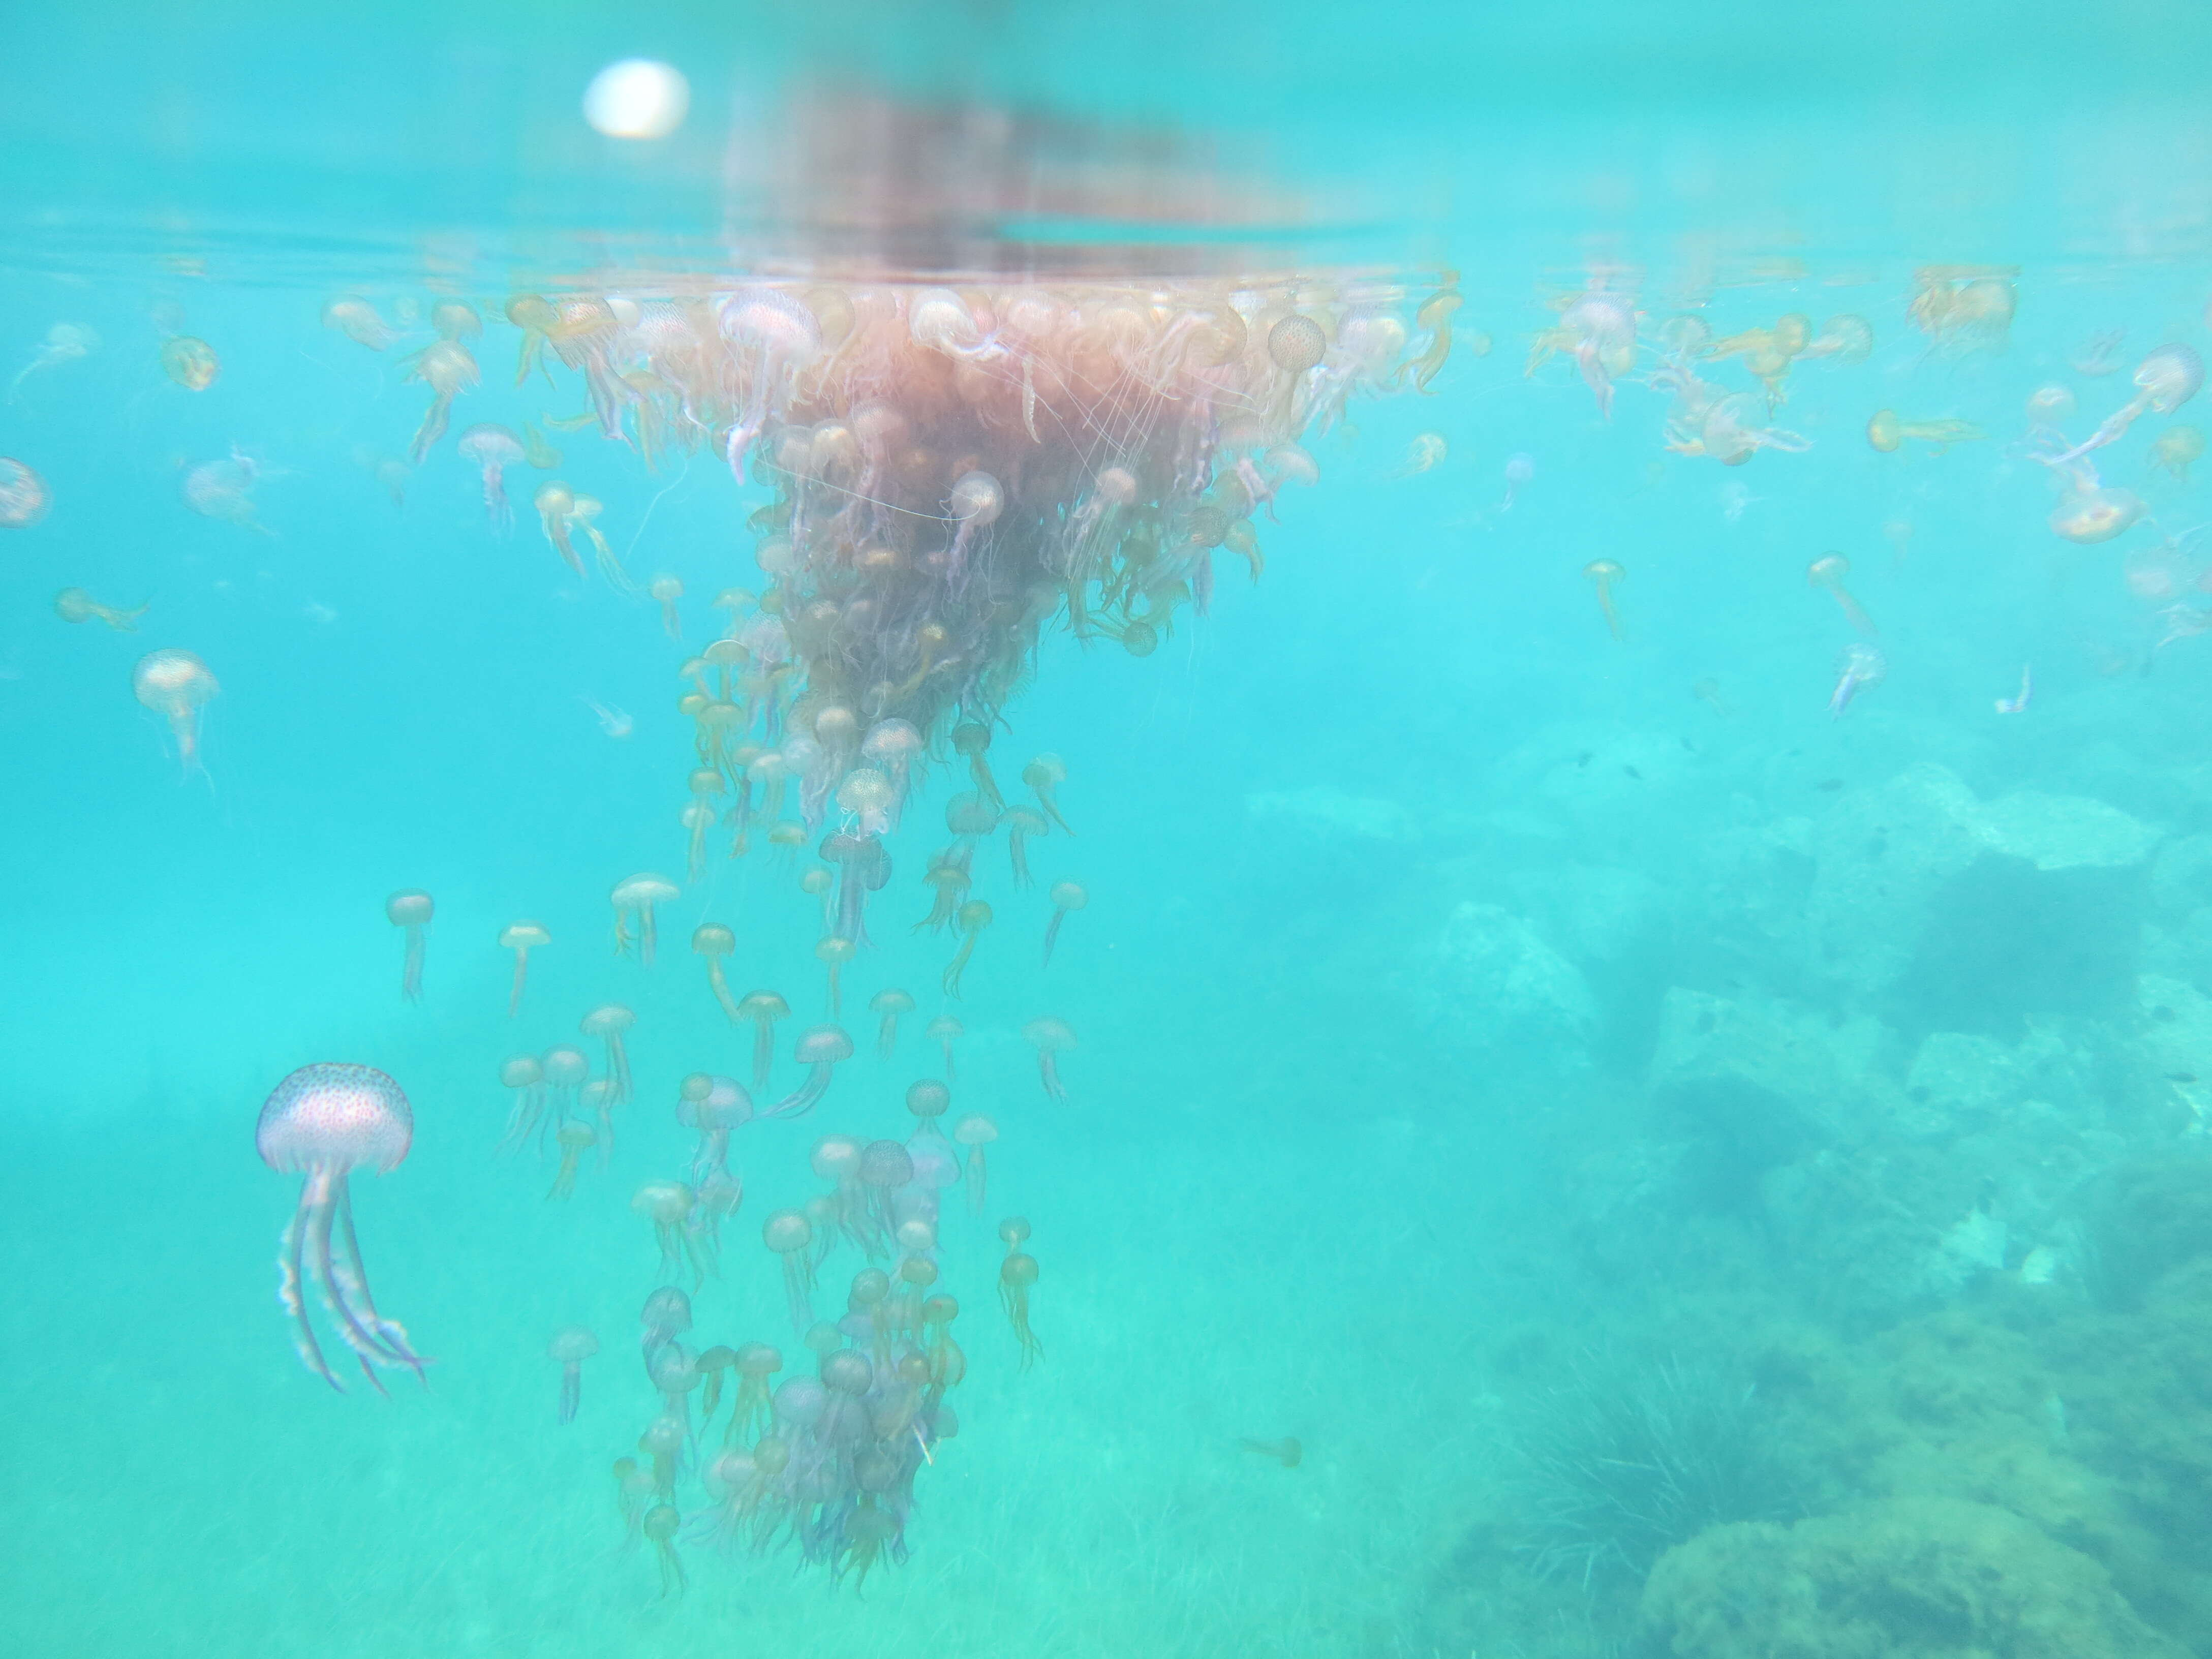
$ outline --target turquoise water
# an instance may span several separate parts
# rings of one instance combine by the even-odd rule
[[[1685,18],[852,8],[645,27],[580,12],[7,19],[0,58],[0,453],[35,470],[51,505],[0,540],[6,1158],[0,1161],[0,1650],[244,1654],[839,1654],[866,1644],[944,1655],[2027,1656],[2212,1654],[2212,564],[2188,354],[2212,349],[2206,23],[2157,9],[1834,11],[1782,28],[1753,8]],[[696,1072],[752,1082],[751,1030],[726,1018],[691,947],[702,923],[732,930],[729,988],[788,999],[763,1109],[799,1086],[800,1030],[831,1018],[817,944],[833,923],[801,884],[826,831],[866,827],[832,805],[793,854],[720,822],[686,871],[693,654],[742,624],[800,474],[776,470],[787,406],[735,477],[724,451],[742,398],[641,453],[642,413],[721,395],[623,331],[606,361],[664,378],[592,422],[590,372],[517,380],[510,296],[675,298],[726,343],[725,301],[823,283],[887,306],[903,342],[923,285],[951,282],[973,337],[942,337],[997,388],[1006,514],[976,539],[983,568],[1094,504],[1097,445],[1055,503],[1061,336],[996,331],[1024,290],[1095,320],[1109,288],[1218,324],[1233,309],[1277,489],[1247,515],[1265,569],[1223,548],[1204,616],[1170,583],[1146,655],[1109,586],[1158,551],[1194,586],[1200,557],[1158,465],[1075,636],[1064,591],[1032,655],[1011,610],[975,622],[1025,667],[927,708],[930,754],[896,830],[872,944],[842,971],[855,1053],[791,1120],[739,1126],[715,1272],[664,1262],[631,1201],[693,1165]],[[811,1303],[832,1319],[856,1270],[927,1260],[959,1309],[966,1376],[937,1370],[867,1438],[897,1455],[899,1492],[775,1495],[758,1549],[714,1538],[734,1383],[665,1487],[623,1488],[660,1414],[642,1359],[764,1340],[811,1374],[763,1224],[825,1191],[808,1157],[823,1134],[916,1135],[905,1091],[944,1075],[926,1020],[956,1014],[952,1111],[994,1118],[987,1202],[943,1192],[933,1240],[830,1254]],[[256,1115],[281,1079],[318,1061],[388,1073],[412,1104],[404,1164],[350,1181],[361,1249],[382,1314],[434,1364],[370,1383],[310,1292],[342,1394],[301,1364],[276,1288],[301,1179],[255,1156]],[[1056,754],[1065,824],[1016,878],[1002,828],[971,850],[991,919],[950,991],[957,933],[921,928],[946,804],[974,786],[949,733],[995,715],[989,760],[1010,806],[1032,757]],[[588,1009],[635,1010],[611,1152],[504,1153],[503,1060],[574,1042]],[[592,75],[633,52],[690,76],[690,114],[673,137],[624,144],[578,113]],[[680,580],[675,624],[541,527],[532,495],[554,477],[604,503],[595,525],[636,583]],[[428,399],[410,361],[463,301],[483,323],[450,431],[409,459]],[[511,534],[457,449],[477,422],[531,425],[562,453],[507,468]],[[221,690],[179,729],[133,696],[133,668],[162,649],[196,653]],[[619,953],[610,891],[631,872],[665,871],[657,962]],[[998,1223],[1032,1224],[1040,1358],[1024,1364]],[[1377,316],[1404,331],[1340,418],[1320,390]],[[1319,379],[1287,378],[1271,339],[1291,304],[1322,320]],[[920,516],[956,533],[950,438],[917,464]],[[1436,343],[1424,302],[1455,292],[1449,350],[1425,392],[1389,370]],[[434,898],[418,1003],[388,896]],[[1042,1083],[1027,1026],[1066,1020],[1065,1100]],[[694,1323],[641,1344],[641,1305],[679,1282]],[[508,1018],[513,921],[550,940]],[[597,1334],[573,1421],[556,1331]],[[865,1562],[857,1516],[895,1514],[901,1559]],[[162,357],[204,341],[221,364],[193,391]],[[379,349],[326,321],[351,298],[393,337]],[[1042,965],[1054,883],[1087,890]],[[854,376],[927,425],[920,382]],[[639,1531],[665,1503],[684,1585]],[[889,1056],[868,998],[913,994]],[[939,532],[872,527],[918,565]]]

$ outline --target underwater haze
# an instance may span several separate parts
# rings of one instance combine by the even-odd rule
[[[276,1655],[1328,1656],[1350,1659],[2212,1659],[2212,547],[2203,355],[2212,351],[2212,20],[2179,5],[1464,8],[838,4],[807,9],[124,8],[0,17],[0,1653]]]

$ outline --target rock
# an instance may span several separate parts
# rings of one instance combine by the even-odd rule
[[[2023,791],[2000,799],[1979,809],[1981,836],[1993,852],[2024,859],[2045,872],[2085,867],[2127,868],[2143,863],[2161,839],[2160,833],[2106,804],[2087,797],[2054,795]]]
[[[1589,986],[1575,965],[1548,945],[1529,921],[1495,904],[1462,902],[1449,913],[1434,951],[1432,970],[1423,976],[1429,1016],[1446,1040],[1495,1060],[1534,1063],[1539,1070],[1578,1066],[1584,1059],[1596,1012]]]

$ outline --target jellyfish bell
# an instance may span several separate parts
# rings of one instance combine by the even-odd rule
[[[2095,544],[2113,539],[2138,522],[2147,511],[2146,504],[2133,491],[2116,487],[2097,486],[2075,490],[2062,500],[2049,518],[2050,527],[2056,535],[2078,544]]]
[[[133,667],[132,682],[135,697],[144,707],[166,717],[177,747],[184,775],[188,778],[201,769],[198,757],[200,712],[220,692],[221,687],[204,661],[195,653],[181,648],[165,648],[145,654]]]
[[[435,906],[430,895],[420,890],[401,890],[388,896],[385,908],[388,922],[404,930],[405,949],[402,988],[403,1000],[416,1003],[422,999],[422,979],[425,951],[425,932],[433,919]]]

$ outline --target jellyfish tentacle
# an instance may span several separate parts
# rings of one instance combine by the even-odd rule
[[[304,1250],[310,1218],[312,1183],[303,1192],[294,1215],[283,1234],[278,1261],[280,1274],[279,1301],[295,1322],[294,1342],[302,1364],[342,1394],[347,1391],[325,1358],[307,1312],[303,1294]]]
[[[387,1363],[410,1367],[427,1387],[427,1358],[415,1352],[402,1323],[381,1315],[374,1302],[352,1217],[349,1184],[342,1179],[337,1183],[334,1204],[337,1243],[343,1248],[337,1258],[341,1285],[359,1322],[374,1334],[392,1358]]]

